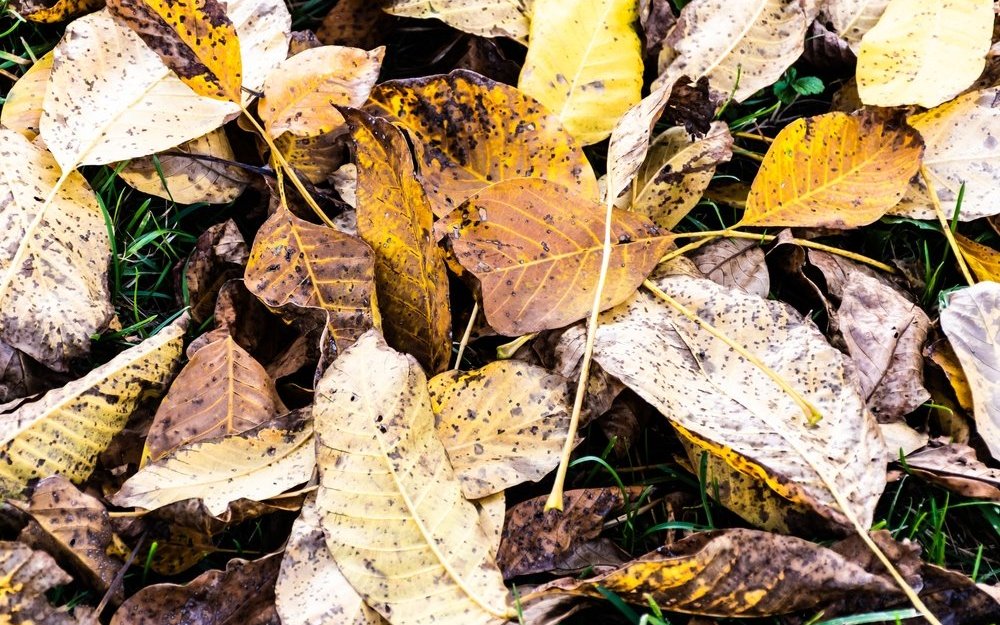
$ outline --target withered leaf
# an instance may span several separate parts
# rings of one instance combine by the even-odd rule
[[[211,226],[200,235],[192,252],[183,267],[181,278],[182,282],[177,292],[188,294],[186,299],[190,302],[190,313],[194,322],[201,323],[208,319],[214,310],[218,293],[226,281],[241,276],[249,256],[249,248],[235,223],[231,219],[222,223]]]
[[[61,22],[73,17],[99,9],[105,4],[102,0],[13,0],[10,4],[16,10],[17,14],[32,22],[43,23],[47,24]]]
[[[42,551],[34,551],[28,546],[18,542],[0,541],[0,577],[3,581],[4,592],[0,592],[0,614],[4,614],[5,619],[16,614],[16,620],[8,620],[14,625],[85,625],[82,621],[51,605],[44,594],[54,587],[67,584],[72,581],[72,577],[60,569],[52,557]],[[96,623],[94,618],[89,625]]]
[[[1000,503],[1000,470],[989,467],[978,459],[974,450],[967,445],[951,442],[946,438],[939,438],[930,442],[927,447],[909,454],[905,458],[906,470],[930,482],[967,497],[989,500]]]
[[[768,296],[770,289],[770,278],[763,250],[757,242],[749,239],[722,239],[702,247],[692,253],[691,257],[697,267],[709,278],[722,285],[764,298]]]
[[[533,0],[387,0],[384,4],[384,10],[389,14],[404,17],[427,19],[437,19],[459,30],[484,37],[506,36],[525,44],[528,36],[530,11]]]

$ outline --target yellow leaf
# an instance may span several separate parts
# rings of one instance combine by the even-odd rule
[[[437,19],[459,30],[483,37],[496,37],[505,36],[524,44],[527,40],[529,25],[529,11],[531,0],[389,0],[383,8],[387,13],[402,17],[429,19]]]
[[[920,136],[909,127],[893,126],[871,114],[849,115],[842,113],[831,113],[815,117],[799,119],[782,129],[770,147],[750,190],[745,213],[740,225],[851,228],[870,224],[878,219],[901,199],[909,181],[917,173],[923,148]]]
[[[301,177],[316,185],[326,184],[328,180],[343,163],[344,155],[341,132],[336,131],[312,136],[297,136],[291,132],[286,132],[274,139],[274,143],[285,159]]]
[[[456,70],[448,75],[383,83],[374,89],[367,109],[403,127],[413,137],[421,178],[436,215],[442,217],[478,191],[494,183],[513,178],[528,177],[545,178],[571,188],[584,197],[596,199],[598,195],[597,179],[578,142],[568,133],[559,120],[536,101],[516,89],[465,70]]]
[[[47,83],[51,74],[54,54],[50,51],[35,62],[28,70],[10,89],[0,110],[0,125],[19,132],[32,141],[39,133],[43,102]]]
[[[241,103],[242,67],[241,51],[236,29],[226,13],[226,6],[218,0],[107,0],[107,7],[112,16],[138,34],[142,39],[184,83],[201,96]]]
[[[491,543],[480,527],[476,508],[465,500],[441,442],[436,437],[426,378],[415,360],[391,350],[374,330],[368,332],[334,361],[317,385],[314,412],[320,480],[316,498],[328,546],[341,571],[370,606],[397,625],[483,625],[509,616],[507,591],[490,553]]]
[[[954,236],[960,250],[970,269],[977,279],[982,282],[990,281],[995,282],[1000,282],[1000,251],[967,238],[955,232]]]
[[[0,415],[0,454],[5,460],[0,465],[0,496],[16,494],[33,478],[61,474],[78,484],[90,476],[98,456],[124,425],[142,399],[151,392],[159,393],[171,379],[181,355],[186,319],[182,317],[151,338],[123,352],[107,363],[61,388],[50,391],[36,402],[24,404],[12,412]]]
[[[59,177],[59,169],[51,154],[12,130],[0,129],[0,250],[0,340],[59,371],[66,371],[68,360],[90,353],[90,336],[102,328],[113,313],[107,286],[107,272],[111,254],[106,224],[95,194],[82,176],[72,171],[50,203],[44,200],[53,190]]]
[[[446,370],[451,357],[451,317],[447,274],[441,249],[431,235],[434,218],[429,202],[417,178],[408,146],[402,133],[386,120],[373,118],[359,110],[346,113],[353,141],[358,174],[356,207],[358,235],[375,251],[375,281],[386,340],[393,348],[412,354],[431,374]]]
[[[539,101],[559,118],[571,134],[584,144],[596,143],[608,137],[619,118],[640,101],[643,69],[640,41],[634,29],[638,16],[636,0],[582,0],[575,2],[560,0],[534,0],[527,56],[518,83],[518,88]]]
[[[862,37],[877,23],[890,0],[828,0],[822,4],[822,16],[832,27],[835,32],[848,43],[852,51],[857,55]]]
[[[380,47],[369,52],[355,48],[336,46],[320,46],[297,54],[279,64],[270,74],[264,84],[264,96],[258,104],[258,112],[269,134],[275,138],[286,132],[302,137],[328,133],[343,125],[344,120],[336,106],[360,107],[366,101],[378,77],[385,48]]]
[[[105,3],[101,0],[13,0],[10,4],[18,15],[31,22],[50,24],[65,21],[70,18],[100,9]]]
[[[934,2],[919,0],[890,0],[877,24],[863,36],[858,53],[857,78],[859,95],[864,104],[884,107],[916,104],[928,108],[936,106],[958,95],[978,78],[985,66],[985,57],[990,48],[994,19],[993,2],[989,0],[941,0]]]

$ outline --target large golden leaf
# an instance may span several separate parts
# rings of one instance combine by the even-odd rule
[[[18,131],[31,141],[39,134],[43,102],[47,83],[51,74],[54,55],[51,50],[36,61],[27,71],[10,89],[0,110],[0,124],[8,129]]]
[[[107,0],[107,8],[116,19],[136,32],[142,39],[182,81],[201,96],[241,103],[242,67],[241,51],[236,29],[226,13],[226,6],[218,0]]]
[[[69,359],[89,353],[91,335],[103,327],[113,313],[107,286],[107,273],[111,255],[107,229],[96,195],[82,176],[73,171],[49,203],[44,200],[52,194],[61,173],[51,154],[12,130],[0,129],[0,340],[57,370],[65,371]]]
[[[78,484],[89,477],[98,456],[124,425],[144,396],[161,391],[172,377],[181,355],[186,319],[182,317],[153,337],[123,352],[107,363],[61,388],[50,391],[36,402],[24,404],[12,412],[0,415],[0,455],[5,459],[0,465],[0,496],[15,494],[23,489],[28,480],[60,473]]]
[[[346,113],[355,147],[357,169],[356,209],[358,234],[375,251],[375,279],[385,338],[394,348],[411,354],[432,374],[447,369],[451,354],[451,318],[447,275],[442,251],[432,236],[434,216],[424,191],[416,177],[410,152],[403,134],[386,120],[373,118],[359,110]]]
[[[485,316],[491,326],[501,334],[516,335],[564,326],[585,317],[591,310],[603,250],[605,209],[592,201],[582,198],[563,186],[546,180],[525,178],[500,182],[480,192],[439,223],[440,232],[448,234],[455,258],[481,282]],[[601,308],[605,309],[624,301],[638,286],[670,246],[670,238],[660,236],[657,228],[642,215],[615,210],[612,225],[612,250],[608,280],[602,294]]]
[[[707,75],[712,90],[722,96],[741,102],[760,89],[773,84],[802,53],[807,29],[815,14],[809,3],[798,0],[694,0],[685,6],[665,42],[665,51],[669,49],[668,63],[660,67],[660,74],[675,78],[686,75],[693,81]]]
[[[864,104],[884,107],[915,104],[929,108],[936,106],[958,95],[978,78],[985,66],[985,57],[990,48],[994,21],[993,2],[989,0],[940,0],[933,2],[918,0],[890,0],[876,25],[863,36],[859,49],[856,75],[860,99]]]
[[[218,438],[249,430],[276,416],[283,407],[275,389],[274,383],[260,364],[227,334],[197,351],[175,379],[157,411],[147,436],[144,456],[157,461],[184,444]]]
[[[327,327],[338,348],[346,347],[373,325],[374,262],[372,250],[363,241],[328,227],[309,223],[282,207],[261,226],[254,241],[245,275],[246,287],[271,308],[317,310],[325,314]]]
[[[620,117],[641,99],[643,66],[639,38],[633,27],[638,20],[637,0],[582,0],[575,2],[560,0],[534,0],[527,55],[518,82],[519,89],[536,99],[559,118],[571,134],[584,144],[592,144],[607,138]]]
[[[994,458],[1000,458],[1000,387],[997,374],[1000,369],[1000,282],[982,282],[976,285],[951,294],[947,308],[941,311],[941,328],[947,336],[962,366],[972,392],[976,429],[985,442]]]
[[[391,350],[374,330],[367,333],[333,362],[317,385],[314,410],[320,480],[317,501],[328,546],[341,571],[368,604],[397,625],[430,624],[485,624],[509,614],[507,592],[490,552],[490,543],[480,526],[474,506],[465,499],[443,447],[434,432],[434,420],[424,374],[414,359]]]
[[[441,217],[478,191],[496,182],[518,177],[539,177],[562,183],[588,198],[597,199],[598,193],[597,180],[580,144],[567,132],[558,118],[533,99],[516,89],[465,70],[457,70],[447,75],[387,82],[377,86],[372,92],[368,110],[386,117],[404,128],[413,136],[421,177],[436,215]]]
[[[383,6],[386,12],[396,16],[429,19],[438,19],[459,30],[483,37],[494,37],[505,36],[526,44],[529,27],[529,11],[531,0],[390,0]]]
[[[851,527],[837,501],[836,489],[863,526],[869,526],[885,483],[884,447],[875,422],[845,365],[843,355],[828,344],[816,328],[784,304],[723,287],[710,281],[677,275],[659,280],[658,287],[760,359],[817,409],[822,419],[811,425],[802,408],[761,369],[659,299],[643,290],[627,303],[604,313],[597,333],[594,356],[603,369],[619,379],[666,416],[684,438],[743,473],[765,483],[775,493],[845,527]]]
[[[909,181],[917,173],[923,148],[920,136],[909,127],[893,126],[868,114],[854,116],[836,112],[809,118],[798,119],[781,130],[769,149],[751,188],[741,225],[851,228],[873,223],[901,199]]]

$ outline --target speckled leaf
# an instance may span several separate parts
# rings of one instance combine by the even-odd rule
[[[100,9],[104,4],[103,0],[14,0],[9,4],[20,16],[31,22],[50,24],[65,21],[71,18]]]
[[[457,70],[447,75],[387,82],[373,89],[367,109],[374,114],[385,116],[407,130],[413,139],[421,178],[437,217],[443,216],[478,191],[496,182],[521,177],[540,177],[566,185],[586,198],[598,198],[597,180],[580,144],[566,131],[559,119],[535,100],[516,89],[465,70]]]
[[[964,259],[975,276],[980,281],[1000,282],[1000,251],[967,238],[955,232],[956,241]]]
[[[3,582],[0,594],[0,613],[5,614],[5,620],[15,625],[76,625],[79,621],[64,611],[50,604],[45,593],[59,586],[63,586],[72,582],[73,578],[60,568],[52,557],[43,551],[35,551],[20,542],[0,541],[0,578]],[[16,614],[16,621],[8,617]]]
[[[653,295],[642,291],[624,305],[605,312],[596,338],[595,360],[667,417],[681,435],[709,453],[721,457],[735,469],[756,478],[784,498],[812,508],[815,513],[848,528],[849,524],[833,493],[839,491],[863,526],[868,526],[885,484],[884,447],[875,421],[855,387],[840,352],[830,346],[811,322],[803,319],[787,305],[724,288],[710,281],[677,275],[660,279],[659,288],[762,360],[817,409],[822,418],[811,426],[801,408],[763,371]]]
[[[148,433],[144,457],[157,461],[184,444],[219,438],[251,429],[276,416],[282,407],[273,382],[261,365],[228,335],[198,350],[181,371],[160,404]]]
[[[196,157],[207,156],[225,161],[236,161],[235,155],[224,130],[220,128],[169,150],[170,155],[158,155],[156,163],[151,156],[131,159],[118,175],[131,186],[141,192],[171,200],[179,204],[192,204],[201,202],[219,204],[229,203],[238,197],[248,185],[249,178],[241,168]],[[193,159],[175,153],[192,154]]]
[[[567,578],[545,585],[544,590],[602,598],[598,588],[609,590],[629,602],[645,605],[651,600],[664,610],[719,617],[764,617],[803,610],[861,593],[897,595],[892,581],[870,573],[851,560],[831,550],[798,538],[745,529],[731,529],[698,533],[633,561],[610,573],[582,581]]]
[[[690,254],[690,258],[705,276],[724,286],[736,289],[766,299],[770,291],[770,278],[764,252],[757,241],[746,239],[722,239],[699,248]]]
[[[620,117],[640,101],[643,69],[640,41],[634,27],[638,19],[637,0],[581,0],[574,2],[559,0],[534,0],[527,55],[518,82],[518,88],[539,101],[561,121],[569,132],[583,144],[593,144],[607,138]]]
[[[65,371],[69,360],[90,353],[90,336],[101,329],[113,314],[106,277],[111,254],[107,228],[96,195],[82,176],[72,171],[49,202],[61,173],[51,154],[14,131],[0,128],[0,340],[56,370]]]
[[[246,287],[267,305],[290,313],[318,311],[325,315],[327,327],[338,348],[344,349],[373,324],[374,262],[372,250],[360,240],[327,227],[306,222],[282,208],[269,218],[257,233],[245,275]]]
[[[490,542],[480,527],[474,506],[465,500],[443,447],[434,432],[434,420],[424,374],[414,359],[391,350],[375,331],[369,331],[332,363],[316,387],[315,422],[320,481],[316,499],[329,549],[346,578],[370,606],[397,625],[448,624],[482,625],[509,614],[507,591],[490,554]]]
[[[566,378],[545,369],[518,360],[506,360],[491,363],[482,368],[466,373],[451,371],[433,378],[429,385],[437,433],[461,482],[464,495],[470,499],[482,498],[527,481],[538,481],[556,467],[568,432],[570,407]]]
[[[523,44],[527,42],[531,4],[538,4],[529,0],[390,0],[383,6],[386,12],[396,16],[426,19],[437,19],[459,30],[483,37],[508,37]]]
[[[313,136],[330,132],[344,125],[344,120],[336,106],[360,107],[367,99],[378,77],[385,50],[383,46],[371,51],[339,46],[321,46],[297,54],[279,64],[270,74],[264,84],[264,96],[258,104],[259,115],[270,135],[276,138],[286,131],[298,136]]]
[[[506,510],[506,497],[504,492],[500,492],[481,498],[472,500],[478,511],[480,525],[488,539],[490,544],[490,554],[495,560],[500,546]]]
[[[821,15],[832,27],[835,32],[848,43],[852,51],[857,55],[860,45],[861,39],[878,21],[890,0],[825,0],[822,4],[822,11]]]
[[[985,57],[990,48],[994,19],[993,0],[941,0],[929,3],[919,0],[890,0],[877,24],[864,35],[859,48],[856,74],[860,98],[864,104],[884,107],[915,104],[929,108],[953,98],[967,88],[979,77],[985,66]]]
[[[186,318],[182,317],[152,337],[125,351],[80,379],[47,393],[38,401],[25,404],[12,412],[0,414],[0,453],[6,460],[0,464],[0,496],[19,493],[30,479],[60,474],[79,484],[89,476],[99,455],[124,425],[142,399],[149,394],[162,391],[173,375],[181,354]]]
[[[1000,458],[1000,387],[997,383],[997,373],[1000,369],[1000,282],[982,282],[974,286],[953,293],[950,297],[948,306],[941,311],[941,327],[951,343],[966,375],[972,392],[976,429],[985,442],[994,458]]]
[[[868,114],[854,116],[836,112],[809,118],[798,119],[781,130],[770,147],[753,182],[741,225],[851,228],[871,224],[901,200],[909,181],[917,172],[923,150],[921,137],[909,127],[895,127]]]
[[[596,203],[576,195],[564,186],[546,180],[525,178],[500,182],[482,191],[435,226],[448,235],[455,259],[480,280],[486,321],[499,333],[512,336],[563,326],[583,318],[590,312],[602,255],[606,210]],[[608,279],[602,294],[601,308],[605,309],[623,301],[634,291],[670,246],[671,239],[659,235],[658,229],[643,216],[615,209],[612,226],[612,250]]]
[[[38,135],[46,86],[51,74],[54,54],[50,51],[36,61],[11,87],[0,110],[0,125],[20,133],[31,141]]]
[[[201,96],[241,103],[242,65],[240,45],[235,27],[226,13],[226,5],[218,0],[107,0],[107,9],[118,21],[133,30],[185,84]]]
[[[684,75],[693,80],[708,76],[711,90],[725,98],[732,96],[736,102],[741,102],[760,89],[773,84],[801,55],[808,26],[814,16],[811,2],[800,0],[694,0],[684,7],[675,26],[668,35],[665,44],[672,52],[669,63],[660,67],[660,74],[675,78]]]
[[[447,369],[451,356],[451,319],[448,279],[442,250],[432,236],[434,216],[426,195],[416,176],[410,150],[402,133],[387,121],[371,117],[359,110],[346,113],[353,141],[357,168],[356,207],[358,235],[374,249],[377,298],[383,318],[383,334],[393,348],[414,355],[430,375]]]
[[[222,515],[230,504],[242,498],[259,501],[274,497],[297,485],[307,482],[312,475],[315,464],[315,453],[311,426],[301,423],[289,430],[265,424],[251,431],[184,445],[160,460],[145,466],[127,480],[111,499],[117,506],[153,509],[190,498],[201,499],[211,515]],[[196,357],[211,347],[198,351]],[[217,381],[221,387],[225,382]]]
[[[276,609],[283,625],[381,625],[386,623],[380,615],[368,607],[343,575],[329,552],[316,505],[316,495],[312,493],[305,499],[299,516],[293,524],[284,552],[275,588]]]
[[[923,113],[908,117],[908,123],[920,133],[926,145],[923,164],[931,178],[938,196],[948,216],[952,215],[959,191],[964,182],[965,188],[958,220],[965,221],[1000,214],[1000,206],[995,199],[1000,185],[1000,86],[985,89],[965,94]],[[921,178],[916,178],[901,203],[892,209],[891,213],[918,219],[936,219],[932,203]]]
[[[287,132],[274,139],[275,144],[286,160],[299,175],[315,185],[327,185],[334,174],[344,163],[345,153],[341,131],[334,131],[314,136],[302,137]]]
[[[286,59],[289,49],[289,37],[292,19],[287,6],[283,0],[227,0],[227,14],[235,26],[239,39],[242,56],[243,104],[248,105],[256,97],[253,93],[262,91],[266,79],[277,65]]]
[[[629,109],[616,123],[610,135],[607,160],[606,195],[617,198],[633,180],[646,158],[654,125],[662,114],[671,94],[674,81],[667,81],[654,87],[651,93]]]

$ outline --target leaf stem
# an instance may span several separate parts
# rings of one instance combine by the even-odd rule
[[[925,185],[933,207],[943,232],[954,255],[961,271],[965,279],[970,286],[976,284],[968,267],[961,250],[958,245],[953,233],[946,214],[945,214],[939,198],[930,176],[924,165],[920,165],[920,173]]]
[[[470,316],[469,321],[465,329],[460,341],[455,362],[454,369],[459,370],[461,367],[461,363],[470,338],[473,327],[479,312],[479,305],[478,301],[475,301]]]
[[[739,131],[737,132],[733,132],[731,136],[735,137],[747,139],[769,143],[773,143],[774,139],[761,134],[757,134],[746,132]]]

